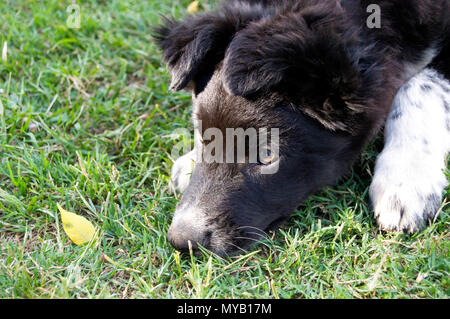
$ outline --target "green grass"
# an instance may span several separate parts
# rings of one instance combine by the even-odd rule
[[[312,197],[297,210],[291,220],[248,254],[230,258],[220,258],[205,251],[200,257],[178,255],[167,241],[166,234],[178,197],[171,196],[166,189],[172,160],[169,155],[174,143],[168,136],[176,127],[192,127],[189,120],[191,104],[189,94],[168,92],[169,75],[160,59],[160,53],[150,35],[150,27],[160,21],[160,13],[184,16],[189,1],[151,0],[81,1],[81,29],[69,29],[66,24],[68,1],[3,0],[0,4],[0,50],[8,42],[8,61],[0,61],[0,297],[7,298],[194,298],[423,298],[448,298],[450,292],[449,261],[449,206],[443,205],[439,220],[422,232],[412,236],[379,232],[369,208],[368,188],[375,157],[383,145],[380,137],[366,150],[348,178]],[[98,247],[73,245],[64,232],[56,207],[56,203],[93,221],[100,228],[100,241]]]

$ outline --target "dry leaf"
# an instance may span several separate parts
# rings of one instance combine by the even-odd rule
[[[191,2],[187,8],[188,13],[192,15],[193,14],[199,10],[199,1],[195,1]]]
[[[58,204],[57,205],[60,212],[64,230],[68,236],[75,244],[80,245],[90,241],[94,238],[96,231],[94,225],[89,221],[85,218],[74,213],[69,212],[65,210]]]

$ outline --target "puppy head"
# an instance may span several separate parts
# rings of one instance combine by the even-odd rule
[[[374,88],[379,84],[374,65],[368,57],[362,58],[356,44],[351,43],[351,38],[338,28],[329,10],[317,7],[280,14],[269,13],[259,10],[221,12],[216,15],[209,14],[192,18],[182,23],[171,22],[160,30],[158,39],[163,51],[163,56],[172,74],[172,88],[176,90],[187,88],[192,91],[194,108],[194,126],[200,138],[196,146],[198,154],[190,183],[176,209],[168,238],[178,249],[187,249],[190,240],[194,248],[199,244],[218,254],[233,254],[240,251],[286,220],[295,208],[311,193],[335,181],[346,172],[380,119],[373,111],[375,96],[382,93]],[[235,137],[227,134],[227,129],[239,129],[246,131],[252,128],[256,134],[256,142],[246,135],[243,156],[232,161],[227,160],[227,145],[233,144],[232,149],[236,149]],[[277,139],[269,133],[270,143],[261,146],[262,132],[272,132],[272,128],[278,131]],[[218,138],[222,143],[211,152],[211,144],[216,144]],[[251,161],[251,153],[256,150],[257,160]],[[217,134],[208,134],[208,129],[216,129]],[[275,170],[268,174],[263,172],[275,166]],[[216,160],[210,161],[205,158],[212,155]]]

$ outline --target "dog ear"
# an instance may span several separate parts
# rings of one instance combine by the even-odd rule
[[[215,53],[219,56],[224,51],[226,47],[224,43],[228,44],[232,31],[228,30],[227,26],[219,23],[210,17],[205,16],[197,18],[191,18],[183,22],[177,22],[169,19],[165,19],[165,24],[157,29],[155,37],[159,45],[163,51],[163,59],[167,64],[172,76],[170,89],[177,91],[185,88],[197,73],[200,67],[207,62],[208,55]],[[214,64],[217,61],[209,61]]]
[[[289,13],[253,23],[236,35],[233,39],[227,50],[224,62],[224,75],[223,80],[228,91],[235,95],[247,97],[257,93],[266,92],[272,90],[290,90],[297,93],[304,90],[313,93],[327,94],[331,95],[347,93],[358,77],[358,72],[355,68],[354,62],[348,53],[348,47],[343,39],[338,22],[322,10],[304,10],[301,12]],[[311,92],[311,89],[320,88],[321,92]]]
[[[342,21],[339,14],[334,15],[332,11],[340,8],[329,8],[324,4],[294,12],[283,13],[273,17],[252,23],[235,35],[225,55],[222,71],[223,80],[226,90],[231,94],[248,98],[252,98],[265,93],[276,92],[280,93],[309,116],[317,120],[328,129],[352,132],[357,130],[358,117],[368,111],[367,107],[379,92],[378,87],[385,87],[380,76],[378,62],[382,53],[378,54],[375,49],[360,45],[357,30],[348,26],[348,21]],[[356,33],[349,33],[353,29]]]
[[[166,63],[172,75],[172,79],[170,88],[176,91],[184,88],[202,72],[213,72],[216,64],[223,60],[226,49],[237,31],[246,27],[248,23],[259,19],[268,13],[262,6],[243,3],[238,5],[241,2],[230,2],[222,5],[217,13],[206,13],[197,15],[180,22],[165,18],[163,24],[155,29],[154,36],[158,44],[163,49],[163,59]]]

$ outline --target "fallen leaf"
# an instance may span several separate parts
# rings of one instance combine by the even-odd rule
[[[70,239],[77,245],[81,245],[92,240],[95,236],[96,230],[94,226],[90,221],[83,217],[71,212],[67,211],[57,204],[58,209],[59,209],[64,230]]]
[[[191,2],[187,8],[188,13],[192,15],[193,14],[199,10],[199,1],[196,0],[196,1]]]

